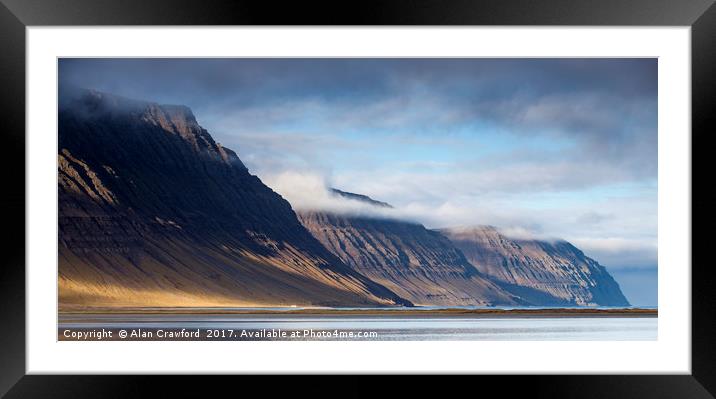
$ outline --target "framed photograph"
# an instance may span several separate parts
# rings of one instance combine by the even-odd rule
[[[694,223],[706,224],[707,192],[695,195],[694,177],[706,170],[703,138],[712,127],[716,9],[709,0],[674,4],[640,1],[618,2],[394,2],[369,6],[292,5],[279,9],[242,2],[203,5],[187,2],[2,1],[4,158],[7,261],[2,273],[3,369],[0,387],[10,397],[120,397],[150,395],[152,389],[202,396],[220,394],[221,385],[185,375],[302,374],[469,374],[477,383],[502,389],[507,396],[604,397],[713,397],[716,321],[713,274],[701,255],[707,237],[692,234]],[[182,374],[160,383],[147,374]],[[304,380],[291,388],[317,389],[316,383]],[[370,394],[369,386],[358,386],[355,393]]]

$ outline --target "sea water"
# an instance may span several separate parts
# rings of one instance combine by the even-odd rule
[[[127,331],[154,332],[161,330],[164,338],[168,332],[187,331],[200,331],[201,340],[367,340],[435,341],[466,340],[489,341],[575,341],[657,340],[658,317],[606,316],[563,316],[557,317],[488,315],[476,317],[469,315],[434,316],[428,315],[338,315],[274,314],[61,314],[58,327],[59,339],[63,341],[63,332],[107,330],[117,332],[121,330]],[[143,336],[139,334],[136,339],[162,339],[155,335]]]

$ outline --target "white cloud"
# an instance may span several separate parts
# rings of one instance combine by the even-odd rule
[[[602,264],[606,266],[610,269],[650,269],[656,267],[658,261],[657,257],[658,253],[656,240],[651,238],[643,239],[628,239],[617,237],[596,238],[590,237],[572,239],[572,243],[583,251],[586,255],[598,260]]]
[[[313,172],[306,172],[286,171],[276,174],[263,176],[262,181],[290,202],[293,208],[297,210],[319,210],[337,213],[381,217],[401,217],[397,212],[389,208],[379,208],[362,201],[346,198],[332,193],[325,177]]]

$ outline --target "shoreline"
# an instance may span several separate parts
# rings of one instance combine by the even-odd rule
[[[397,308],[353,309],[341,309],[319,308],[254,309],[246,308],[237,309],[215,308],[169,308],[165,309],[155,308],[90,308],[82,309],[62,310],[58,312],[59,317],[77,315],[213,315],[254,315],[275,316],[279,315],[288,316],[369,316],[424,317],[437,316],[460,317],[658,317],[658,309],[629,308],[619,309],[570,308],[536,309],[509,309],[489,308],[473,309],[451,308],[439,309]]]

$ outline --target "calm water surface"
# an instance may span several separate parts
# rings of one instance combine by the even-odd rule
[[[115,336],[119,330],[147,332],[187,330],[200,330],[201,338],[192,340],[328,340],[514,340],[534,341],[555,340],[657,340],[657,317],[529,317],[510,316],[486,317],[462,316],[440,317],[413,315],[403,316],[388,315],[370,316],[323,315],[290,315],[274,314],[252,315],[243,314],[229,315],[143,314],[123,315],[111,314],[103,315],[61,314],[59,322],[59,339],[67,341],[65,330],[74,332],[102,330],[113,331]],[[206,330],[218,330],[218,334],[207,339]],[[136,338],[141,339],[162,339],[153,334],[151,338]],[[348,332],[354,333],[353,337],[346,336]]]

